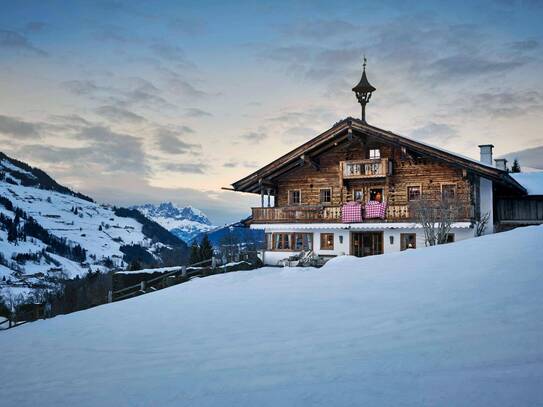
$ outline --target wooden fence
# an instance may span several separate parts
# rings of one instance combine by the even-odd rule
[[[202,267],[206,265],[211,265],[214,269],[214,259],[209,259],[186,266],[181,266],[176,269],[147,280],[143,280],[136,284],[128,286],[118,290],[109,292],[108,297],[108,302],[118,301],[164,288],[186,281],[192,277],[197,275],[202,274]],[[137,274],[137,270],[132,273]]]

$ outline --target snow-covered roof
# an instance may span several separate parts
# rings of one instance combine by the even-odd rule
[[[527,189],[528,195],[543,195],[543,171],[539,171],[537,172],[528,172],[514,173],[510,174],[517,182]]]

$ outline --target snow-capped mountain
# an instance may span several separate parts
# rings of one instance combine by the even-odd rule
[[[104,271],[114,268],[124,268],[130,263],[149,264],[156,266],[165,265],[174,259],[180,264],[187,259],[188,247],[184,242],[156,223],[148,219],[136,210],[97,204],[91,198],[73,191],[57,183],[44,172],[0,153],[0,289],[8,287],[23,294],[31,292],[34,288],[48,288],[56,281],[86,274],[89,270]]]
[[[191,206],[183,207],[179,207],[171,202],[164,202],[157,205],[151,204],[147,204],[131,207],[136,209],[150,219],[156,222],[187,243],[190,243],[196,237],[204,233],[211,231],[214,227],[206,215],[200,210]]]

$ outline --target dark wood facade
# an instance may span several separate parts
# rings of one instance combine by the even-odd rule
[[[458,221],[474,221],[478,216],[478,186],[480,176],[497,182],[506,194],[521,195],[526,191],[505,172],[373,127],[351,118],[338,123],[331,129],[247,177],[233,184],[235,190],[273,195],[275,199],[274,207],[265,207],[269,200],[262,198],[263,207],[253,209],[253,223],[317,222],[341,222],[341,205],[361,197],[363,202],[367,202],[374,193],[380,192],[388,207],[386,221],[398,222],[414,219],[409,212],[409,192],[417,193],[424,199],[437,200],[442,198],[444,187],[448,192],[453,191],[455,198],[461,207]]]

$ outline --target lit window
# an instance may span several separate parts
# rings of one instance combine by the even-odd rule
[[[455,198],[456,186],[453,184],[448,184],[446,185],[442,185],[442,200],[451,200]]]
[[[370,149],[369,152],[369,158],[372,159],[380,159],[380,149]]]
[[[299,205],[301,202],[301,194],[300,190],[291,190],[293,191],[289,191],[289,203],[292,205]]]
[[[320,189],[320,203],[326,204],[327,203],[331,203],[331,189],[329,188],[325,188],[327,189]]]
[[[334,248],[334,234],[332,233],[321,233],[320,236],[320,246],[321,250],[333,250]]]
[[[408,186],[407,188],[408,200],[411,201],[415,201],[420,199],[421,197],[421,187],[419,186]]]
[[[415,249],[416,247],[416,234],[406,233],[401,233],[400,236],[400,250],[403,251],[409,249]]]
[[[370,189],[370,201],[374,201],[381,202],[383,201],[383,189],[381,188],[374,188]]]

